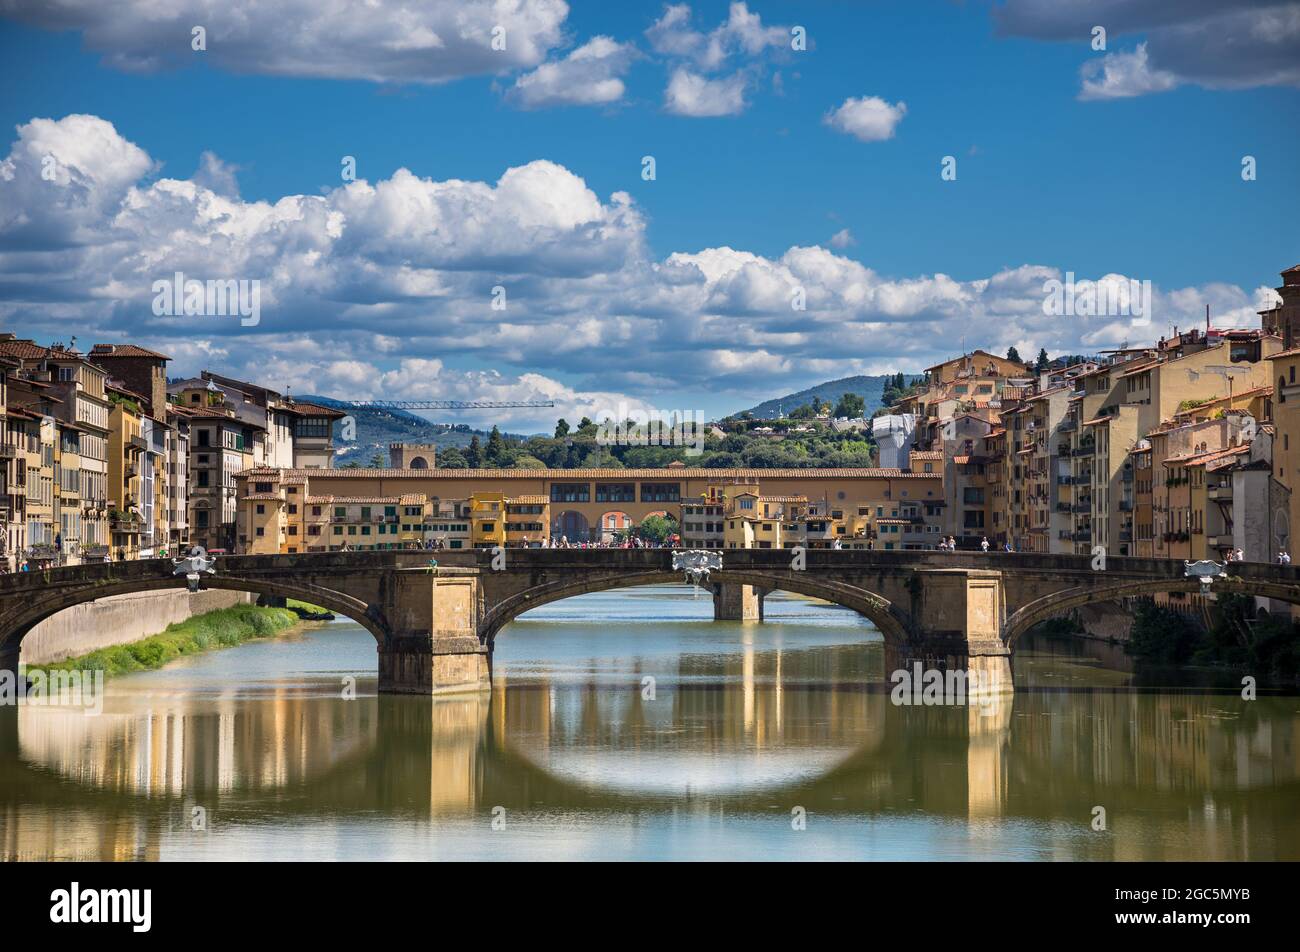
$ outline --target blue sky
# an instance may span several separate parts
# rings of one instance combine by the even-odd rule
[[[295,50],[275,30],[294,15],[258,0],[265,24],[243,34],[208,0],[173,0],[174,20],[159,27],[144,3],[122,2],[111,20],[89,2],[67,0],[60,24],[22,0],[0,24],[0,61],[7,93],[0,106],[12,168],[64,147],[70,194],[37,207],[21,172],[0,179],[0,321],[26,336],[149,342],[177,358],[177,369],[271,375],[266,383],[345,396],[550,397],[573,414],[623,401],[723,412],[846,373],[914,370],[965,347],[1090,350],[1142,333],[1035,314],[1044,274],[1152,280],[1159,305],[1149,336],[1211,310],[1222,323],[1247,323],[1262,290],[1300,258],[1298,230],[1284,226],[1300,199],[1297,170],[1300,15],[1296,4],[1249,3],[1216,18],[1206,4],[1145,2],[876,3],[693,3],[653,35],[665,5],[519,0],[529,17],[507,26],[508,66],[483,69],[475,31],[459,45],[447,39],[441,0],[421,4],[429,19],[391,29],[299,27]],[[252,277],[264,282],[261,323],[160,319],[150,312],[150,282],[182,265],[192,277]],[[539,218],[497,199],[453,197],[432,226],[418,216],[420,183],[497,183],[505,171],[543,161],[520,202],[568,200],[575,180],[599,205]],[[327,202],[343,224],[286,237],[258,212],[294,196]],[[358,178],[376,186],[406,168],[414,178],[363,204],[341,195],[340,158],[356,156]],[[895,111],[862,136],[826,120],[847,101],[863,99]],[[678,71],[732,94],[720,107],[668,96]],[[598,73],[563,73],[567,57],[602,36],[613,50]],[[547,62],[562,68],[539,101],[524,102],[516,83]],[[200,197],[157,188],[164,180],[194,181],[235,204],[213,212]],[[425,25],[439,45],[395,58],[393,39]],[[511,296],[504,313],[468,305],[499,285]],[[190,51],[188,23],[209,23],[209,49]],[[199,254],[214,214],[229,225],[221,243]],[[791,314],[785,296],[792,285],[807,286],[809,310]],[[1092,23],[1110,24],[1105,52],[1090,48]],[[809,49],[789,50],[790,27],[805,27]],[[95,117],[112,128],[62,125],[72,115]],[[655,156],[657,179],[642,180],[642,156]],[[956,158],[956,181],[940,179],[943,157]],[[1257,179],[1242,181],[1242,157],[1256,158]],[[491,201],[493,222],[483,230],[477,200]],[[412,200],[418,217],[383,215]],[[520,245],[498,255],[497,229]],[[483,30],[502,17],[483,4]]]

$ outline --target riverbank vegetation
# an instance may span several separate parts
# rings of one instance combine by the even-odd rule
[[[1135,608],[1133,629],[1125,651],[1139,661],[1156,664],[1183,664],[1231,667],[1274,678],[1295,679],[1300,673],[1300,626],[1288,618],[1256,609],[1253,597],[1237,594],[1220,595],[1212,608],[1208,630],[1202,630],[1181,614],[1158,605],[1149,599],[1141,600]]]
[[[244,604],[201,614],[168,626],[163,632],[135,642],[99,649],[90,653],[51,664],[27,666],[28,670],[101,670],[108,676],[157,669],[178,658],[217,648],[232,647],[254,639],[270,637],[300,623],[299,615],[288,608],[273,608]]]

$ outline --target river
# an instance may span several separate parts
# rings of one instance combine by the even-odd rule
[[[351,621],[305,626],[286,636],[185,659],[160,670],[112,679],[99,717],[66,707],[26,707],[0,713],[0,857],[7,859],[571,859],[1264,860],[1300,858],[1300,697],[1268,694],[1249,702],[1232,690],[1134,684],[1100,646],[1029,646],[1015,656],[1016,693],[992,704],[905,707],[892,703],[881,638],[868,621],[837,606],[777,593],[768,597],[764,623],[712,622],[710,600],[681,585],[584,595],[533,610],[498,635],[490,696],[436,699],[376,696],[374,640]]]

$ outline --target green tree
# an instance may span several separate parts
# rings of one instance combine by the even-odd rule
[[[1006,359],[1018,363],[1023,363],[1023,362],[1015,346],[1012,346],[1008,348]]]
[[[1041,348],[1036,362],[1035,369],[1040,372],[1046,370],[1050,364],[1050,360],[1047,352],[1045,348]]]
[[[1137,603],[1129,640],[1125,646],[1126,652],[1142,661],[1165,664],[1182,664],[1189,659],[1196,645],[1197,637],[1191,625],[1182,615],[1157,605],[1150,599],[1142,599]]]
[[[562,439],[567,436],[570,431],[570,427],[566,420],[562,418],[558,420],[555,429],[554,438],[558,440]]]
[[[841,395],[835,407],[833,415],[838,418],[843,417],[855,419],[863,416],[865,409],[865,401],[859,394],[848,392]]]
[[[482,468],[484,461],[484,455],[477,433],[472,438],[469,446],[465,453],[466,462],[469,468],[473,469]]]
[[[485,454],[485,459],[490,466],[500,467],[505,465],[507,461],[506,456],[507,450],[505,441],[496,425],[494,425],[490,433]]]
[[[656,543],[662,543],[671,535],[680,533],[677,521],[670,516],[650,515],[634,528],[635,534],[646,540]]]
[[[379,469],[384,468],[385,459],[381,452],[377,452],[371,457],[368,468],[373,469]]]
[[[458,447],[449,447],[438,451],[437,458],[437,467],[440,469],[463,469],[467,468],[467,462],[464,454]]]

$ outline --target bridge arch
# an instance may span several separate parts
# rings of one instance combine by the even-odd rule
[[[1037,624],[1071,609],[1094,603],[1177,592],[1201,592],[1201,583],[1191,577],[1130,582],[1109,586],[1083,586],[1059,591],[1030,602],[1007,617],[1002,629],[1002,641],[1012,651],[1018,639]],[[1300,606],[1300,585],[1228,577],[1216,579],[1211,589],[1213,594],[1234,593],[1269,598]]]
[[[19,651],[22,641],[35,625],[68,608],[111,596],[153,591],[184,589],[187,584],[184,576],[139,577],[118,581],[97,580],[93,583],[72,584],[43,589],[40,596],[0,616],[0,656]],[[390,636],[391,631],[387,621],[379,610],[350,595],[310,583],[277,580],[271,581],[219,574],[202,579],[204,589],[230,590],[274,597],[295,598],[347,617],[368,630],[382,646]]]
[[[908,642],[912,626],[908,613],[886,599],[872,592],[844,583],[807,577],[804,573],[790,572],[724,570],[711,576],[710,585],[732,584],[749,585],[765,591],[781,590],[822,599],[854,611],[871,621],[881,632],[888,646],[900,646]],[[682,573],[652,569],[640,572],[600,575],[541,583],[503,599],[490,610],[480,623],[480,641],[491,645],[500,629],[528,610],[573,596],[615,589],[658,584],[681,583]]]

